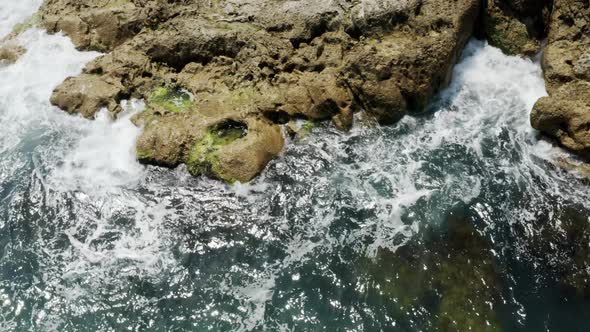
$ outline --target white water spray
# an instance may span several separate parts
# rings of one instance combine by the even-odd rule
[[[335,256],[354,271],[355,267],[341,255],[352,252],[361,257],[374,256],[379,248],[397,249],[416,233],[420,224],[439,224],[452,206],[471,203],[486,226],[493,229],[502,223],[526,225],[537,217],[540,209],[555,203],[546,197],[550,190],[559,201],[588,202],[589,194],[567,174],[551,168],[555,154],[564,152],[542,141],[529,125],[528,114],[534,102],[545,93],[540,66],[532,61],[503,55],[500,51],[475,40],[468,46],[462,61],[455,69],[451,86],[441,96],[442,101],[433,115],[407,117],[395,126],[380,128],[358,126],[346,135],[325,126],[317,130],[304,142],[290,144],[282,158],[275,160],[261,177],[252,183],[230,187],[208,179],[192,179],[182,167],[172,171],[138,165],[132,148],[139,131],[128,118],[143,107],[140,101],[127,102],[127,112],[114,123],[103,111],[94,122],[67,114],[48,104],[52,89],[68,76],[77,74],[97,53],[76,51],[68,38],[31,29],[15,40],[29,50],[16,64],[0,67],[0,274],[0,297],[4,305],[0,325],[13,330],[102,330],[215,329],[222,325],[245,331],[264,326],[289,329],[278,317],[288,317],[313,327],[318,318],[311,308],[318,304],[299,284],[314,275],[338,292],[350,286],[362,294],[366,284],[349,285],[328,265]],[[0,2],[0,36],[37,10],[40,0]],[[348,307],[340,298],[330,298],[330,309],[358,323],[372,311],[372,307]],[[495,200],[506,192],[527,195],[527,201],[513,203],[509,196]],[[266,310],[286,295],[285,305]]]

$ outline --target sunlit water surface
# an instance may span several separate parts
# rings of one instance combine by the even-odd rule
[[[168,170],[138,165],[132,153],[138,131],[128,118],[143,109],[140,101],[126,102],[127,113],[114,123],[103,113],[94,122],[68,115],[47,103],[53,88],[99,54],[77,52],[66,37],[32,29],[17,38],[29,51],[15,64],[0,67],[0,329],[24,331],[262,330],[275,331],[336,330],[349,331],[586,331],[590,301],[563,285],[574,274],[584,282],[588,273],[583,254],[590,252],[587,236],[571,236],[564,224],[586,235],[590,212],[588,181],[556,165],[566,154],[544,141],[530,127],[527,117],[536,99],[546,94],[539,64],[509,56],[480,42],[471,42],[455,71],[452,83],[428,113],[407,118],[392,127],[375,127],[361,122],[349,133],[340,133],[327,124],[315,129],[304,141],[289,143],[282,157],[272,162],[261,177],[249,184],[228,186],[204,178],[192,179],[183,168]],[[0,34],[7,34],[12,26],[37,10],[40,0],[0,2]]]

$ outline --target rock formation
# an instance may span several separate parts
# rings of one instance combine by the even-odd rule
[[[103,107],[114,115],[121,111],[119,101],[129,98],[143,98],[148,108],[133,120],[144,129],[137,143],[137,158],[144,163],[174,167],[184,162],[193,175],[203,174],[228,181],[248,181],[261,172],[267,163],[281,152],[284,142],[281,126],[299,119],[310,121],[330,120],[344,131],[352,126],[354,112],[364,110],[381,123],[395,123],[408,112],[422,110],[433,95],[448,83],[453,66],[473,31],[480,9],[480,2],[472,0],[345,0],[317,1],[224,0],[216,1],[194,0],[157,1],[135,0],[46,0],[40,12],[43,25],[51,32],[64,31],[79,49],[109,52],[88,64],[81,75],[68,79],[55,90],[50,101],[64,110],[91,118]]]
[[[546,37],[548,20],[551,10],[552,1],[548,0],[487,0],[486,16],[484,16],[485,34],[490,44],[499,48],[508,54],[513,55],[522,54],[530,56],[535,55],[539,50],[541,46],[540,40]]]
[[[586,0],[554,0],[549,30],[548,43],[543,56],[542,63],[549,96],[540,99],[536,104],[531,115],[531,122],[534,128],[538,129],[547,134],[558,139],[563,146],[586,158],[590,157],[590,3]]]
[[[541,99],[537,102],[531,114],[531,125],[545,134],[555,138],[566,148],[585,158],[590,157],[590,2],[586,0],[488,0],[484,19],[485,35],[491,44],[498,47],[508,54],[533,55],[540,51],[541,39],[546,39],[547,43],[542,56],[542,64],[549,96]]]

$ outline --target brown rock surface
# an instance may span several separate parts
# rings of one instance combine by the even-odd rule
[[[542,98],[537,102],[531,115],[532,126],[558,139],[563,146],[583,156],[590,156],[590,82],[578,80],[563,85],[551,94],[551,96]]]
[[[117,101],[121,99],[120,95],[123,88],[118,82],[111,83],[97,75],[89,74],[84,74],[77,77],[70,77],[65,81],[54,91],[50,101],[55,105],[70,113],[79,113],[87,117],[92,117],[97,111],[104,107],[108,108],[117,112],[120,107]]]
[[[280,126],[298,118],[315,121],[332,119],[336,126],[345,130],[352,126],[353,113],[362,109],[382,123],[392,123],[402,118],[407,111],[421,111],[433,95],[448,83],[453,66],[471,35],[479,12],[479,0],[396,0],[312,1],[228,0],[216,1],[194,0],[158,1],[130,0],[46,0],[41,11],[42,23],[51,31],[63,30],[79,48],[111,51],[87,65],[81,76],[67,80],[55,90],[52,102],[68,112],[78,112],[90,119],[103,106],[114,114],[120,111],[118,104],[124,98],[135,97],[147,100],[147,110],[135,118],[136,123],[144,125],[145,129],[138,142],[138,157],[142,162],[173,167],[186,162],[192,174],[206,174],[229,181],[247,181],[260,172],[272,157],[280,154],[283,144]],[[245,128],[242,135],[225,137],[218,127],[231,120]]]
[[[501,49],[504,53],[512,55],[524,54],[525,55],[534,55],[540,47],[540,43],[529,34],[526,24],[520,21],[517,15],[512,8],[498,1],[490,1],[488,6],[485,25],[487,38],[490,44]]]
[[[533,127],[548,135],[557,138],[562,145],[584,157],[590,157],[590,83],[589,78],[590,30],[590,2],[579,0],[555,0],[553,10],[547,46],[542,61],[549,96],[539,100],[531,113],[531,122]]]
[[[485,34],[490,44],[501,49],[505,53],[511,55],[522,55],[533,56],[540,50],[541,42],[546,36],[552,5],[552,0],[489,0],[487,3],[486,13],[484,17],[483,23],[485,27]]]
[[[25,48],[19,45],[11,43],[6,43],[8,44],[0,45],[0,64],[4,62],[7,63],[14,63],[26,52]]]

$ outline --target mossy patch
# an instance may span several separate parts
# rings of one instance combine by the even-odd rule
[[[153,152],[149,150],[146,150],[137,148],[136,151],[136,156],[138,160],[143,161],[150,160],[153,156]]]
[[[298,119],[300,120],[288,122],[286,126],[287,133],[294,139],[302,140],[306,138],[313,130],[313,129],[317,127],[319,123],[317,122]]]
[[[306,121],[301,127],[302,134],[305,136],[311,133],[315,127],[316,128],[318,125],[318,123],[313,121]]]
[[[297,133],[298,138],[300,139],[304,139],[310,135],[313,131],[313,130],[319,126],[319,122],[313,121],[305,120],[301,125]]]
[[[21,34],[26,31],[38,25],[41,21],[41,16],[37,13],[36,13],[31,16],[22,22],[15,25],[13,29],[13,33],[17,35]]]
[[[175,113],[181,112],[186,110],[193,106],[194,103],[192,95],[186,90],[181,88],[170,88],[165,86],[155,89],[148,99],[148,107],[156,107],[161,108],[170,112]]]
[[[219,152],[221,148],[230,144],[247,135],[247,127],[242,123],[229,120],[213,127],[206,133],[202,139],[195,143],[190,152],[186,163],[189,172],[194,176],[205,175],[220,179],[229,183],[234,183],[236,180],[225,174],[220,166],[219,157]]]

